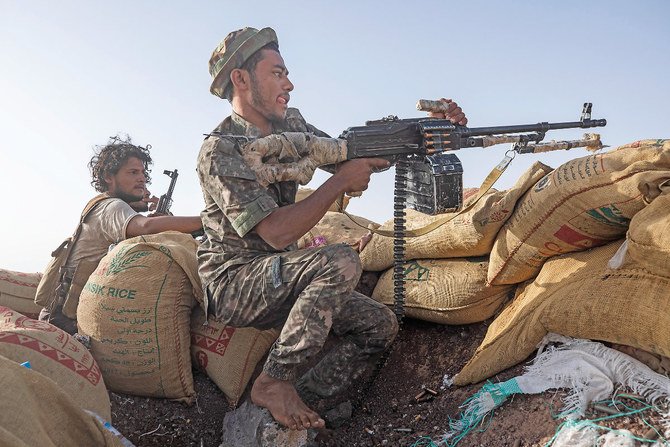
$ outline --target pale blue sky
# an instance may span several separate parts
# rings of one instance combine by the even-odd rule
[[[468,113],[471,127],[578,120],[583,101],[594,102],[594,118],[607,118],[608,126],[600,130],[604,143],[614,146],[645,138],[667,138],[670,59],[670,3],[663,1],[468,1],[348,1],[240,2],[218,1],[179,2],[139,1],[0,1],[0,98],[0,159],[1,173],[0,268],[40,272],[49,260],[49,252],[74,230],[81,208],[94,193],[86,166],[94,145],[105,143],[109,135],[129,133],[139,145],[151,144],[154,161],[152,192],[160,196],[170,182],[163,169],[180,169],[172,210],[177,214],[198,214],[202,207],[202,197],[195,172],[195,160],[203,136],[230,112],[229,103],[210,95],[207,62],[212,50],[229,31],[245,26],[274,27],[295,88],[290,105],[300,108],[307,120],[335,137],[348,127],[391,114],[406,118],[422,115],[414,109],[418,98],[454,97]],[[392,173],[377,174],[364,197],[352,200],[349,211],[382,223],[392,215]],[[509,147],[461,150],[465,187],[477,186]],[[533,161],[540,160],[554,167],[587,153],[581,149],[538,156],[518,156],[497,187],[508,188]],[[548,139],[579,138],[581,130],[550,133]],[[309,186],[317,186],[326,176],[320,173]]]

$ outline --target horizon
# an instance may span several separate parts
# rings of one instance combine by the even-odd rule
[[[5,105],[0,112],[2,216],[0,268],[24,272],[43,271],[53,250],[74,231],[84,204],[95,195],[87,168],[94,147],[116,134],[129,134],[136,145],[152,144],[152,194],[164,195],[171,180],[162,171],[179,169],[172,210],[175,215],[197,215],[204,205],[194,166],[203,136],[231,112],[229,102],[210,95],[207,63],[211,53],[228,32],[246,26],[274,28],[294,86],[289,107],[298,107],[307,121],[335,137],[347,128],[389,115],[410,118],[426,115],[414,108],[419,99],[453,98],[468,115],[468,127],[578,121],[583,102],[593,102],[593,119],[606,118],[607,127],[594,129],[611,148],[644,138],[667,138],[667,105],[670,101],[667,73],[670,66],[670,28],[666,25],[670,4],[659,0],[637,3],[609,1],[545,3],[480,1],[468,3],[428,1],[416,6],[397,0],[382,3],[345,1],[334,4],[298,1],[289,6],[250,0],[241,5],[213,1],[165,6],[157,1],[100,3],[72,0],[57,5],[41,0],[29,4],[0,0],[0,47],[5,61],[0,80]],[[381,223],[393,217],[393,169],[375,175],[363,197],[351,199],[347,212]],[[463,165],[463,187],[477,187],[509,148],[509,144],[483,149],[467,149],[456,152]],[[555,168],[569,160],[589,154],[584,148],[537,155],[519,155],[495,187],[506,190],[536,160]],[[548,132],[545,141],[581,138],[583,129]],[[306,187],[317,188],[329,175],[319,171]]]

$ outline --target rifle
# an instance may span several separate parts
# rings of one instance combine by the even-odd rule
[[[160,215],[169,215],[172,202],[172,197],[178,175],[177,169],[173,170],[175,171],[164,170],[163,173],[171,178],[170,184],[166,193],[160,196],[155,212],[155,214]]]
[[[347,141],[347,159],[370,157],[385,158],[405,172],[407,205],[415,210],[433,215],[459,209],[462,204],[462,168],[457,155],[444,153],[464,148],[485,147],[505,143],[514,143],[512,150],[518,153],[534,153],[585,146],[595,149],[602,148],[598,135],[586,134],[584,139],[576,142],[553,142],[540,144],[549,130],[600,127],[606,125],[606,119],[591,119],[592,103],[585,103],[579,121],[555,123],[542,122],[534,124],[471,128],[454,124],[448,120],[428,117],[424,118],[400,119],[394,116],[366,122],[366,126],[350,127],[338,137]],[[446,111],[445,104],[437,101],[420,100],[417,105],[418,110],[438,112]]]
[[[537,153],[583,146],[595,151],[603,147],[598,134],[586,134],[582,140],[541,142],[549,130],[601,127],[606,125],[605,119],[591,119],[592,103],[585,103],[579,121],[555,123],[542,122],[533,124],[472,128],[453,124],[449,120],[429,117],[405,119],[391,116],[378,120],[368,121],[365,125],[346,129],[338,139],[318,137],[310,134],[291,132],[273,135],[258,139],[214,133],[208,135],[233,138],[246,148],[241,153],[256,175],[258,182],[264,186],[281,181],[296,181],[304,185],[311,180],[316,166],[331,172],[333,164],[357,158],[375,157],[384,158],[396,165],[396,174],[402,177],[399,181],[406,186],[402,193],[408,207],[432,215],[458,210],[462,204],[462,166],[457,156],[448,152],[464,148],[483,147],[506,143],[514,143],[512,150],[517,153]],[[437,101],[419,100],[417,109],[437,112],[444,111],[445,104]]]
[[[400,324],[404,316],[405,286],[405,239],[408,235],[406,229],[405,208],[409,207],[427,214],[435,214],[462,209],[462,166],[456,155],[444,152],[473,147],[484,147],[504,143],[514,143],[512,151],[518,153],[533,153],[584,146],[596,150],[603,147],[598,135],[585,135],[585,139],[577,142],[563,142],[541,143],[547,131],[560,129],[601,127],[606,125],[606,119],[591,120],[592,103],[584,103],[580,121],[556,123],[543,122],[535,124],[472,128],[456,125],[445,119],[430,118],[400,119],[394,116],[375,121],[368,121],[365,126],[347,128],[339,137],[347,141],[347,158],[382,157],[396,164],[394,199],[393,255],[394,311]],[[513,158],[506,155],[505,159],[489,174],[472,205],[487,191]],[[445,104],[435,101],[419,100],[417,110],[444,112]],[[416,231],[414,235],[424,234],[452,219],[453,216],[440,219],[432,224]]]
[[[593,151],[603,147],[598,134],[586,134],[583,140],[541,143],[548,131],[561,129],[602,127],[606,125],[606,119],[591,119],[592,103],[584,103],[580,121],[555,123],[543,122],[533,124],[472,128],[453,124],[449,120],[430,117],[403,119],[394,116],[366,122],[365,126],[351,127],[345,130],[338,139],[317,137],[311,134],[292,132],[272,135],[258,139],[212,133],[207,136],[233,139],[243,147],[241,153],[262,186],[281,181],[296,181],[303,185],[310,181],[317,166],[330,171],[333,164],[357,158],[378,157],[385,158],[395,165],[394,216],[394,228],[391,235],[394,239],[394,310],[400,322],[404,314],[405,277],[404,272],[404,242],[406,237],[423,234],[445,223],[455,215],[413,232],[406,231],[405,208],[409,207],[427,214],[439,214],[460,209],[462,205],[462,166],[457,157],[447,152],[464,148],[485,147],[505,143],[513,143],[513,153],[536,153],[576,147],[586,147]],[[512,159],[508,154],[487,178],[471,206],[485,194]],[[445,104],[437,101],[419,100],[417,110],[444,112]]]

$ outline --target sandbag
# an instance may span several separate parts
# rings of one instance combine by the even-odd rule
[[[357,216],[352,215],[354,221],[345,214],[338,212],[328,211],[315,227],[298,240],[297,244],[299,249],[324,245],[343,243],[358,249],[361,238],[367,234],[370,228],[374,229],[379,227],[379,225],[367,219]]]
[[[98,365],[86,347],[62,330],[48,323],[32,319],[5,307],[0,307],[0,355],[17,363],[29,362],[33,370],[42,374],[57,383],[81,408],[95,412],[107,421],[111,421],[111,406],[105,383]]]
[[[617,269],[608,268],[608,262],[618,249],[622,241],[613,243],[586,251],[558,256],[546,262],[535,279],[519,286],[515,298],[490,325],[483,341],[467,364],[454,378],[454,383],[460,385],[479,382],[526,359],[548,332],[579,338],[598,340],[630,346],[664,356],[670,356],[670,278],[658,276],[631,262],[627,262]]]
[[[407,238],[405,242],[405,256],[407,260],[416,259],[434,259],[481,256],[489,253],[498,232],[512,212],[518,199],[531,187],[546,174],[551,171],[551,168],[537,161],[520,177],[512,188],[506,191],[491,190],[479,200],[474,207],[427,234],[422,236]],[[393,238],[375,234],[360,254],[363,270],[380,271],[390,268],[393,264]],[[429,216],[414,210],[406,209],[407,229],[418,229],[455,213],[447,213],[434,216]],[[464,205],[467,205],[476,189],[471,187],[464,192]],[[394,224],[392,219],[382,224],[381,229],[392,230]]]
[[[661,276],[670,277],[670,193],[665,193],[655,199],[647,206],[636,214],[631,221],[627,236],[628,245],[627,252],[632,259],[645,268],[654,273]]]
[[[467,324],[483,321],[491,317],[504,303],[514,286],[486,286],[486,275],[489,262],[484,258],[464,258],[460,259],[428,260],[417,260],[405,264],[405,314],[409,317],[444,324]],[[394,304],[393,268],[382,274],[372,294],[373,299],[390,306]]]
[[[4,447],[63,446],[82,446],[123,447],[125,438],[116,436],[94,415],[80,408],[75,398],[64,390],[55,381],[35,370],[24,367],[14,361],[0,355],[0,444]]]
[[[341,209],[338,205],[337,201],[333,202],[329,207],[328,211],[335,212],[339,212],[344,209],[345,211],[351,197],[344,195],[342,200]],[[295,201],[296,202],[303,200],[314,192],[314,190],[310,188],[300,187],[297,191]]]
[[[202,301],[202,290],[197,271],[196,250],[198,245],[190,235],[176,232],[165,232],[154,235],[140,236],[122,241],[103,258],[87,282],[81,295],[77,313],[79,332],[91,337],[91,351],[99,364],[108,386],[111,390],[128,394],[176,399],[189,403],[194,399],[194,393],[190,357],[190,314],[197,301]]]
[[[191,354],[193,363],[205,372],[217,385],[225,395],[232,406],[236,406],[248,383],[258,362],[263,358],[280,333],[280,329],[261,330],[249,327],[245,328],[236,328],[230,327],[212,318],[205,320],[204,312],[197,307],[193,312],[191,319]]]
[[[30,318],[37,318],[42,307],[38,305],[34,302],[36,291],[42,275],[41,273],[26,273],[0,269],[0,306],[4,306],[16,311]]]
[[[623,237],[627,231],[630,219],[644,207],[646,196],[639,190],[642,184],[649,189],[670,179],[670,140],[644,140],[619,147],[611,152],[593,154],[567,162],[539,181],[519,202],[513,214],[498,234],[491,253],[488,277],[490,284],[514,284],[533,278],[547,259],[556,255],[589,249]]]

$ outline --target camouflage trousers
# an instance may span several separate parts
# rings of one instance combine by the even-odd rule
[[[305,363],[322,349],[331,329],[339,338],[340,343],[331,350],[296,382],[296,387],[303,398],[330,397],[346,389],[354,378],[363,373],[374,355],[384,351],[397,335],[398,325],[394,313],[387,307],[364,295],[354,291],[361,274],[360,262],[357,253],[344,244],[338,244],[271,255],[235,269],[228,278],[209,287],[211,313],[225,323],[235,327],[256,327],[261,329],[284,326],[267,359],[263,370],[272,378],[294,381],[296,367]]]

